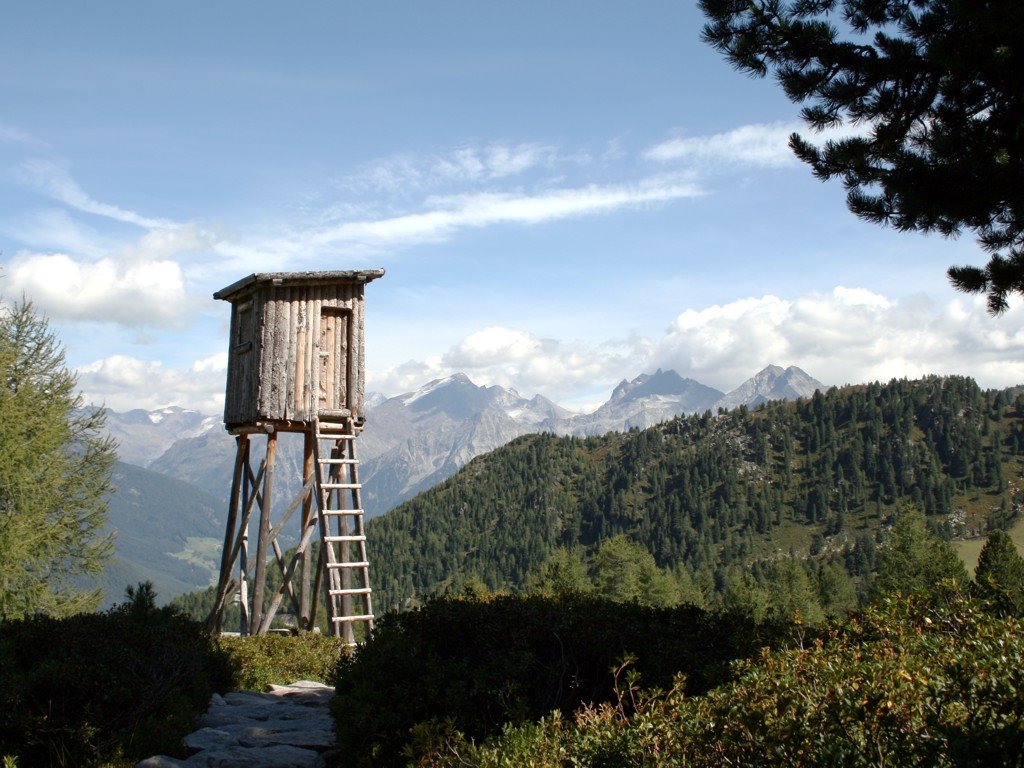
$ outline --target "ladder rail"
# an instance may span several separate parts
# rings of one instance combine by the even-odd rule
[[[372,591],[369,580],[369,568],[355,444],[356,431],[350,417],[340,422],[318,418],[314,423],[314,463],[318,526],[320,534],[325,601],[332,633],[344,637],[350,644],[355,642],[354,624],[363,623],[369,631],[373,629]]]

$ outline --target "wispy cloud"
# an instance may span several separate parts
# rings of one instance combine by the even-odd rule
[[[372,162],[338,180],[337,187],[361,192],[378,191],[391,193],[426,192],[453,184],[486,182],[514,177],[538,168],[551,168],[561,160],[558,150],[553,147],[533,142],[517,143],[492,143],[481,146],[463,146],[444,152],[417,155],[401,153]]]
[[[46,142],[13,125],[4,123],[0,123],[0,143],[21,145],[36,151],[48,151],[52,148]]]
[[[822,143],[865,132],[867,129],[847,127],[814,132],[799,122],[778,122],[767,124],[754,124],[743,126],[726,132],[704,136],[673,138],[649,148],[644,154],[647,159],[662,162],[684,161],[701,165],[724,163],[765,167],[780,167],[798,162],[788,145],[790,134],[798,133],[809,139],[815,139]]]
[[[437,241],[451,236],[458,230],[504,224],[532,225],[550,221],[609,212],[618,209],[662,203],[702,195],[702,190],[695,183],[672,178],[647,180],[633,185],[599,185],[544,191],[536,194],[490,193],[430,197],[424,203],[431,210],[383,218],[344,222],[303,234],[302,243],[278,243],[290,252],[309,246],[351,245],[371,248]]]
[[[115,205],[98,201],[85,192],[62,165],[53,161],[36,158],[23,160],[19,167],[18,174],[23,182],[54,199],[76,210],[149,229],[158,228],[170,228],[178,226],[173,220],[147,217]]]
[[[4,219],[1,224],[4,234],[26,245],[29,250],[73,253],[91,258],[100,258],[118,246],[117,241],[71,215],[67,209],[62,207],[49,207]]]

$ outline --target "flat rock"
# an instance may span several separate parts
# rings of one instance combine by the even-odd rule
[[[238,743],[244,747],[261,747],[276,744],[282,744],[318,750],[319,751],[334,746],[335,738],[333,733],[320,730],[303,730],[301,731],[283,731],[245,734],[239,738]]]
[[[277,698],[269,694],[265,694],[257,692],[240,691],[226,693],[223,698],[226,703],[231,706],[237,706],[241,705],[252,706],[260,706],[277,701]]]
[[[237,736],[226,730],[204,727],[186,736],[184,740],[185,747],[192,752],[219,748],[237,743]]]
[[[286,745],[273,745],[259,748],[246,748],[238,747],[231,749],[205,751],[189,758],[186,766],[200,766],[204,768],[323,768],[325,762],[317,751]]]
[[[236,692],[212,696],[207,712],[198,719],[199,728],[184,739],[184,745],[193,754],[185,761],[165,756],[155,756],[139,762],[136,768],[180,768],[184,766],[205,768],[323,768],[325,763],[321,753],[331,750],[335,743],[333,719],[329,715],[328,705],[335,692],[328,686],[310,681],[299,681],[289,686],[273,686],[269,693]]]
[[[236,724],[249,724],[260,721],[265,721],[271,716],[267,707],[245,706],[247,707],[222,707],[214,708],[200,716],[198,723],[203,727],[218,727]]]

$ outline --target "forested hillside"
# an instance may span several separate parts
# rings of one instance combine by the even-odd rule
[[[622,533],[651,552],[659,565],[681,578],[704,583],[708,589],[721,591],[729,566],[764,563],[783,555],[812,556],[841,565],[855,579],[871,575],[876,549],[895,507],[907,501],[926,511],[932,524],[946,536],[969,536],[1007,525],[1019,508],[1024,439],[1024,398],[1016,390],[982,392],[970,378],[932,378],[839,388],[799,401],[675,419],[649,429],[588,438],[529,435],[473,461],[454,477],[367,525],[377,610],[414,605],[425,596],[479,577],[489,588],[520,588],[558,547],[591,556],[603,541]]]

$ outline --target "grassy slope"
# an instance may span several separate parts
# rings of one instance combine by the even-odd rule
[[[970,573],[973,577],[981,550],[985,543],[985,538],[975,538],[971,539],[957,540],[953,542],[954,547]],[[1008,532],[1016,545],[1019,553],[1024,557],[1024,517],[1020,517],[1012,526]]]

